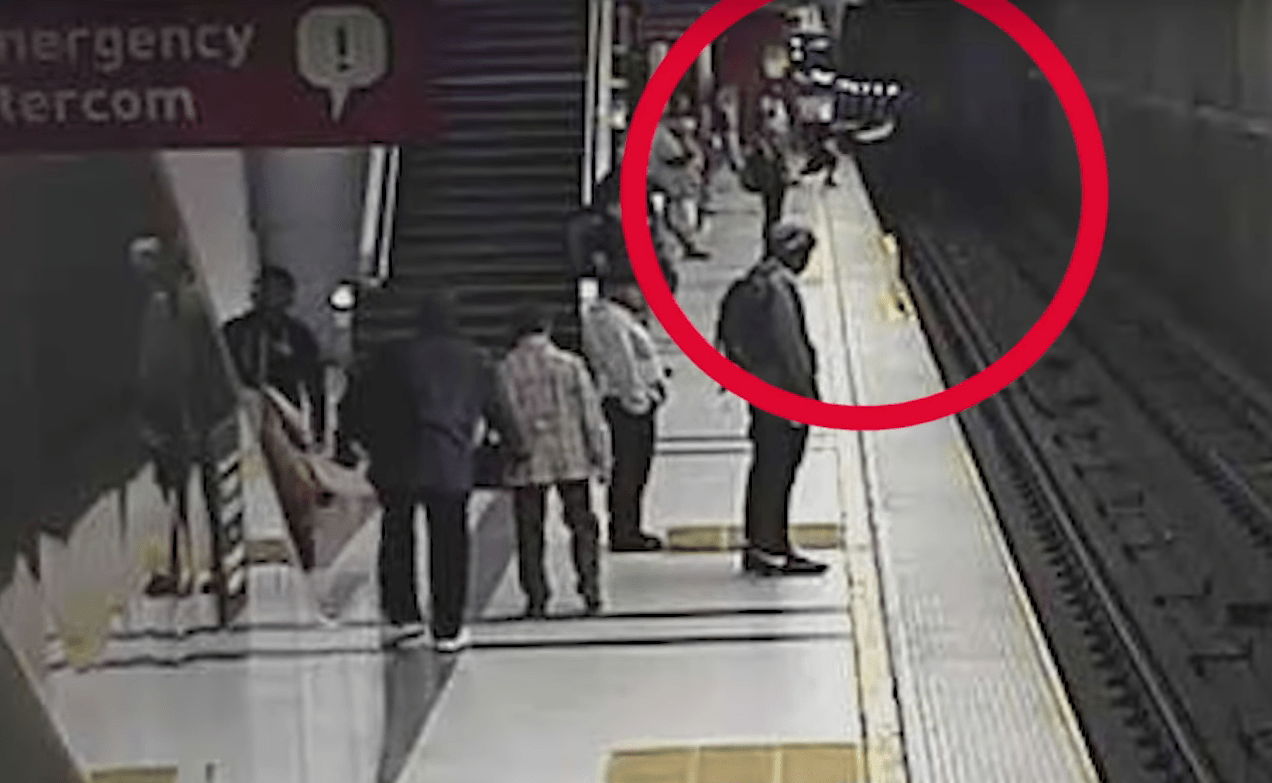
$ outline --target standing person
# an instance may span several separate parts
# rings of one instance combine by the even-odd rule
[[[621,191],[621,166],[607,174],[595,186],[591,205],[571,218],[567,225],[567,246],[574,269],[581,275],[602,277],[633,274],[622,224]],[[677,290],[679,279],[673,260],[675,250],[670,232],[651,204],[648,208],[650,229],[657,259],[669,287],[673,293]]]
[[[669,103],[656,130],[651,145],[650,166],[648,180],[651,190],[664,196],[666,200],[666,221],[673,234],[680,243],[687,258],[700,259],[708,258],[709,254],[699,246],[695,234],[695,220],[692,212],[696,206],[697,176],[694,147],[689,130],[693,125],[692,114],[685,115],[683,99],[678,98]]]
[[[591,505],[590,478],[608,474],[611,459],[609,433],[588,369],[581,358],[554,345],[551,336],[552,315],[542,307],[527,306],[515,318],[515,345],[498,367],[498,376],[509,401],[512,417],[524,439],[527,458],[509,469],[507,483],[514,488],[520,582],[527,600],[526,617],[544,618],[551,591],[544,572],[544,523],[547,489],[555,487],[564,508],[564,520],[572,533],[572,552],[578,591],[587,614],[596,614],[601,608],[598,548],[599,526]]]
[[[313,442],[320,448],[326,441],[327,393],[324,367],[317,341],[309,328],[289,314],[295,300],[296,282],[291,273],[282,267],[266,266],[261,270],[253,294],[253,307],[250,312],[227,323],[224,328],[224,335],[242,382],[252,389],[270,385],[300,409],[308,401]]]
[[[198,304],[194,297],[191,269],[157,237],[138,238],[130,248],[130,261],[147,287],[147,299],[142,318],[139,375],[141,435],[153,463],[160,492],[173,509],[168,574],[155,574],[145,590],[150,596],[190,594],[193,586],[193,547],[191,525],[191,479],[199,470],[204,492],[217,484],[209,482],[209,460],[206,440],[210,406],[205,395],[207,379],[202,369],[207,357],[201,355],[195,341]]]
[[[522,438],[510,420],[493,371],[478,347],[457,334],[453,305],[448,297],[436,294],[426,297],[417,314],[417,335],[409,341],[385,347],[372,360],[343,406],[349,419],[341,426],[370,453],[368,476],[377,489],[384,510],[379,557],[380,602],[387,621],[401,629],[421,622],[416,580],[416,508],[423,505],[427,515],[432,609],[429,620],[434,644],[440,652],[453,653],[466,647],[468,639],[463,623],[468,588],[470,549],[467,508],[474,482],[476,434],[482,418],[519,454]]]
[[[763,239],[767,243],[773,228],[780,223],[783,217],[786,198],[790,184],[785,153],[774,129],[769,125],[761,125],[759,130],[752,138],[746,158],[744,175],[763,199]]]
[[[652,337],[640,318],[646,305],[639,285],[631,277],[609,277],[602,282],[601,296],[583,312],[584,349],[596,376],[604,412],[610,428],[614,457],[608,492],[610,547],[613,552],[653,551],[663,548],[660,539],[642,532],[642,505],[651,468],[655,442],[657,410],[667,399],[666,373],[659,359]]]
[[[730,289],[721,308],[718,337],[727,356],[757,377],[781,389],[813,399],[819,399],[816,353],[808,335],[803,304],[796,276],[806,269],[816,240],[807,229],[784,224],[772,230],[764,258]],[[743,570],[760,575],[814,575],[823,573],[827,567],[795,553],[789,539],[789,508],[794,481],[805,453],[809,434],[807,424],[785,420],[751,405],[751,423],[748,435],[753,445],[753,457],[746,490],[745,511],[746,548],[743,557]]]

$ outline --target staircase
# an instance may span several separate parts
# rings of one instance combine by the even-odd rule
[[[565,220],[580,207],[586,83],[587,13],[585,0],[434,0],[445,33],[438,36],[438,75],[431,87],[443,124],[439,139],[429,145],[403,148],[392,247],[391,276],[384,287],[370,294],[358,309],[354,335],[359,352],[411,333],[414,310],[423,292],[446,289],[458,296],[462,332],[494,351],[507,346],[509,315],[527,300],[547,304],[559,312],[557,340],[570,348],[578,345],[577,289],[565,253]]]
[[[658,40],[674,41],[715,4],[710,0],[644,0],[641,24],[641,31],[646,42]]]

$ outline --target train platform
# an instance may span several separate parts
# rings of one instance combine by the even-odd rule
[[[260,564],[252,569],[252,604],[241,626],[230,633],[194,630],[174,638],[119,631],[102,663],[83,671],[58,667],[45,690],[54,713],[78,724],[64,728],[89,769],[171,765],[178,781],[374,781],[378,783],[622,783],[1081,782],[1098,780],[960,429],[952,419],[887,433],[816,430],[796,488],[792,519],[798,541],[833,567],[820,579],[760,580],[743,576],[734,550],[749,454],[744,403],[717,387],[666,339],[659,341],[674,372],[672,398],[663,415],[647,509],[647,527],[676,545],[661,553],[602,555],[605,612],[584,618],[573,603],[568,537],[555,509],[549,512],[549,575],[556,594],[547,620],[522,621],[507,497],[481,492],[471,514],[477,543],[471,648],[446,658],[421,645],[383,646],[372,585],[378,527],[369,524],[340,559],[350,583],[339,624],[320,622],[309,585],[286,563]],[[822,387],[831,401],[874,405],[927,396],[943,385],[920,326],[897,301],[896,264],[850,162],[838,189],[807,183],[792,192],[787,216],[812,228],[820,241],[803,282],[812,335],[823,361]],[[712,259],[682,262],[681,306],[708,335],[725,286],[759,257],[760,205],[730,178],[721,184],[706,240]],[[129,713],[126,730],[108,716]]]

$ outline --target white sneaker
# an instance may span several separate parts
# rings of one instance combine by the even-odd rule
[[[382,626],[381,631],[383,643],[389,646],[408,646],[412,643],[426,638],[427,626],[422,623]]]
[[[463,628],[455,637],[434,640],[434,647],[439,653],[446,654],[452,654],[457,653],[467,648],[471,642],[471,637],[467,628]]]

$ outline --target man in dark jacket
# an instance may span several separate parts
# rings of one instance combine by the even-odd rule
[[[429,531],[431,602],[430,622],[434,643],[441,652],[457,652],[468,643],[462,624],[468,588],[470,548],[466,509],[474,484],[477,427],[483,419],[504,439],[513,455],[523,452],[522,439],[508,412],[492,367],[478,347],[457,334],[452,302],[444,295],[429,296],[419,309],[416,338],[387,347],[374,357],[343,402],[344,429],[369,452],[371,464],[368,475],[378,492],[383,509],[379,570],[382,609],[390,625],[409,626],[421,622],[416,583],[414,522],[417,505],[425,508]]]
[[[321,446],[326,438],[327,397],[325,376],[318,344],[309,328],[288,313],[295,301],[296,281],[290,272],[280,267],[266,266],[257,278],[252,311],[225,324],[224,335],[241,381],[251,389],[270,385],[300,408],[307,397],[310,408],[312,436],[316,445]]]
[[[789,540],[789,509],[792,488],[806,449],[809,432],[806,424],[783,419],[752,406],[749,436],[753,444],[753,457],[746,491],[745,532],[748,544],[743,556],[743,569],[761,575],[814,575],[823,573],[827,567],[794,553]],[[803,303],[798,288],[797,275],[806,269],[816,239],[807,229],[783,224],[771,230],[765,257],[754,270],[766,290],[764,308],[755,315],[764,322],[764,328],[755,330],[770,337],[755,347],[754,366],[747,368],[756,376],[781,389],[813,399],[818,399],[817,356],[808,334]]]
[[[594,188],[592,204],[588,208],[573,216],[567,225],[567,247],[577,274],[602,278],[633,275],[622,223],[621,196],[621,168],[616,168],[600,180]],[[674,244],[670,231],[651,204],[649,210],[649,225],[657,259],[670,289],[675,292],[678,286],[678,274],[673,264]]]

